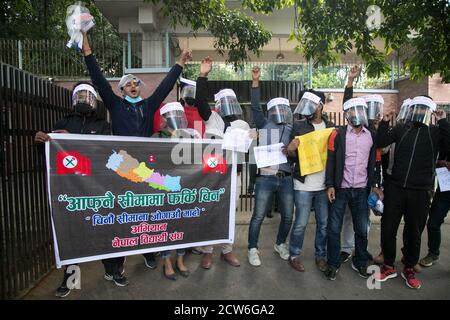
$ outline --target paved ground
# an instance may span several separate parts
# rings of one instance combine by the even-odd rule
[[[255,268],[248,264],[246,257],[249,213],[239,213],[237,232],[235,251],[241,260],[241,267],[234,268],[219,260],[219,250],[215,252],[215,263],[211,270],[204,270],[199,267],[200,257],[192,254],[186,256],[186,263],[192,273],[189,278],[179,278],[176,282],[165,279],[162,274],[162,265],[160,260],[157,269],[151,270],[145,267],[142,256],[128,257],[125,266],[130,285],[126,287],[119,287],[103,279],[103,267],[100,262],[82,263],[82,289],[73,291],[66,299],[162,299],[166,300],[187,299],[250,299],[261,300],[284,299],[442,299],[450,299],[450,223],[443,224],[441,258],[437,265],[423,270],[419,276],[423,283],[421,290],[408,289],[400,276],[381,284],[381,289],[369,290],[365,279],[361,278],[351,268],[350,261],[343,265],[335,282],[327,280],[321,272],[316,269],[314,262],[314,223],[309,223],[304,244],[303,260],[307,272],[301,273],[294,270],[274,253],[273,248],[279,220],[278,213],[271,219],[266,219],[261,232],[260,243],[262,266]],[[26,299],[60,299],[53,296],[62,279],[62,270],[54,270],[23,298]],[[380,225],[375,221],[370,234],[369,251],[374,254],[378,254]],[[422,257],[426,247],[426,231],[422,243]]]

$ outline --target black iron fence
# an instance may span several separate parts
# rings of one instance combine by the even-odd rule
[[[17,297],[31,287],[50,270],[53,264],[53,254],[51,229],[46,187],[45,162],[43,148],[35,145],[34,136],[38,130],[49,131],[55,122],[70,111],[71,101],[70,91],[52,84],[31,74],[5,64],[0,64],[0,97],[1,119],[0,139],[1,143],[0,158],[1,181],[0,188],[0,240],[0,281],[1,299],[8,299]]]

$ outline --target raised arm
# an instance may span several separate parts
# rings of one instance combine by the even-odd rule
[[[263,128],[267,121],[261,108],[260,103],[260,89],[259,84],[261,72],[259,66],[254,66],[252,70],[252,77],[251,100],[251,108],[254,122],[257,128],[259,129]]]
[[[207,57],[202,60],[200,68],[200,72],[199,76],[197,80],[196,91],[196,96],[195,98],[196,102],[196,106],[201,117],[205,122],[209,120],[212,112],[209,106],[208,101],[208,85],[207,78],[209,73],[212,69],[212,59],[209,57]]]
[[[175,65],[171,68],[169,72],[161,82],[154,92],[151,96],[146,99],[149,100],[149,105],[151,109],[157,110],[162,102],[163,102],[172,90],[178,78],[181,74],[183,68],[186,62],[192,59],[192,54],[191,50],[184,49],[178,60]]]
[[[343,101],[344,104],[347,100],[353,98],[353,85],[354,79],[358,76],[361,71],[361,67],[356,65],[349,70],[347,83],[345,87]]]
[[[97,88],[102,99],[105,105],[110,111],[114,106],[114,101],[121,99],[115,95],[108,81],[107,81],[99,67],[90,47],[87,34],[83,32],[83,44],[82,49],[85,60],[86,65],[93,83]]]
[[[389,112],[389,113],[383,116],[383,119],[379,124],[377,131],[376,137],[377,147],[379,148],[383,148],[395,142],[397,142],[396,131],[397,133],[396,127],[394,128],[390,127],[390,121],[393,115],[393,112]]]

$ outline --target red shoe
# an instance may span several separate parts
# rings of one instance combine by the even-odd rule
[[[375,272],[374,277],[376,281],[381,282],[387,281],[389,279],[397,277],[397,272],[395,268],[393,267],[388,266],[384,264],[383,264],[380,269],[380,272]]]
[[[415,277],[415,273],[413,268],[404,268],[403,273],[402,271],[401,276],[405,279],[406,285],[410,288],[415,289],[419,289],[421,286],[421,281]]]

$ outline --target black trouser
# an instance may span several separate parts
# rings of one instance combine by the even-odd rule
[[[124,257],[119,257],[115,258],[103,259],[102,262],[104,264],[105,272],[106,273],[110,275],[115,275],[119,273],[120,273],[121,267],[123,266],[125,259]]]
[[[433,201],[430,211],[429,219],[427,224],[428,242],[428,247],[429,253],[434,255],[439,256],[440,252],[439,250],[441,242],[441,232],[440,228],[447,214],[450,209],[450,191],[444,192],[437,191],[435,195]]]
[[[405,267],[410,268],[414,267],[418,262],[420,253],[421,235],[425,227],[430,206],[430,192],[426,190],[415,190],[400,187],[390,183],[385,190],[384,209],[381,221],[381,231],[382,247],[385,264],[390,266],[394,266],[396,255],[396,241],[397,231],[403,215],[405,221],[403,238],[404,242],[403,250]]]

